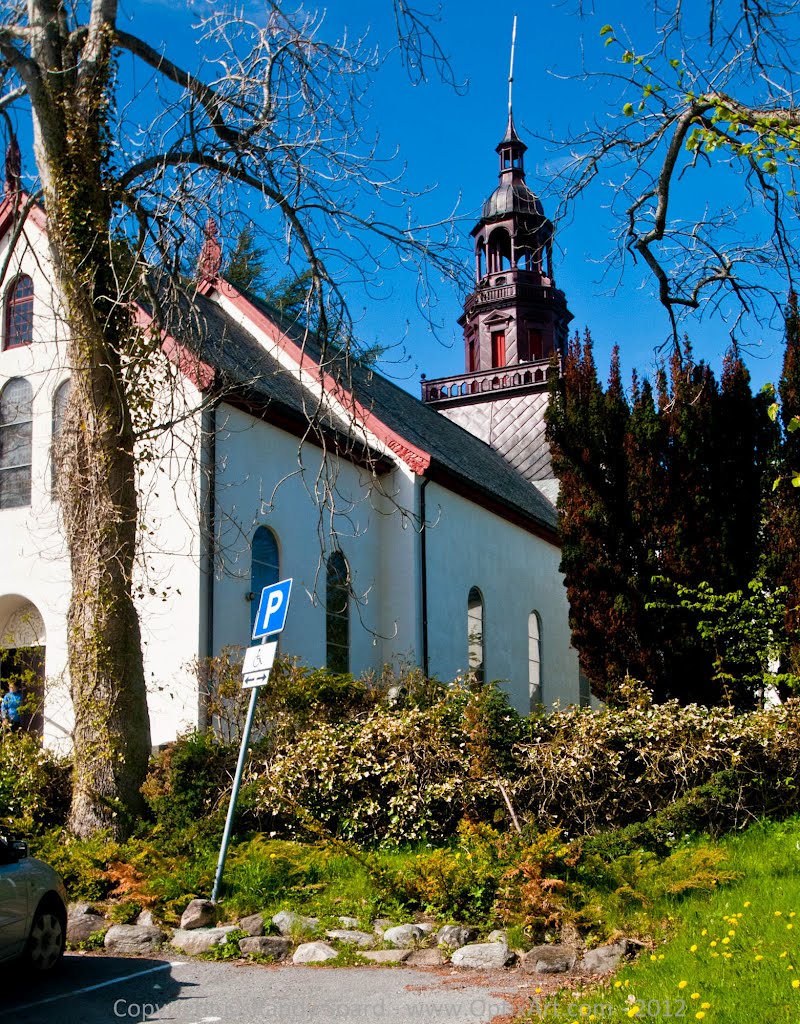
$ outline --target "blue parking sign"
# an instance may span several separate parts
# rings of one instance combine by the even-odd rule
[[[267,587],[262,590],[252,636],[253,640],[266,636],[278,633],[284,629],[292,585],[292,579],[290,578]]]

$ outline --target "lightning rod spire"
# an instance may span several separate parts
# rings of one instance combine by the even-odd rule
[[[517,16],[514,14],[512,33],[510,64],[508,83],[508,110],[510,119],[512,112],[512,98],[513,78],[514,58],[517,22]]]

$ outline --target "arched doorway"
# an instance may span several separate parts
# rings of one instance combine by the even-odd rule
[[[43,732],[43,712],[46,640],[44,624],[40,612],[30,601],[19,595],[5,595],[0,598],[0,693],[6,692],[12,679],[21,682],[25,709],[23,728],[40,736]]]

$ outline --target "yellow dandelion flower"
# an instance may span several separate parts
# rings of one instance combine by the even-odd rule
[[[729,930],[728,935],[729,936],[733,937],[736,933],[735,930]]]
[[[784,958],[788,956],[788,952],[786,951],[784,951],[780,954],[779,958]]]
[[[793,979],[791,983],[792,988],[795,989],[800,988],[800,979]]]
[[[747,900],[749,901],[745,901],[743,905],[746,909],[748,907],[751,905],[751,901]]]
[[[701,936],[706,936],[707,934],[707,929],[703,928],[701,932]]]
[[[637,1016],[640,1012],[640,1007],[637,1005],[632,1005],[627,1012],[627,1016],[630,1018]]]
[[[695,1000],[700,998],[700,994],[697,992],[695,992],[691,994],[690,998],[694,1000]]]
[[[764,959],[763,955],[756,955],[755,957],[755,961],[759,962],[763,960]]]
[[[540,986],[537,986],[535,989],[535,993],[537,994],[541,993],[542,990]]]
[[[782,916],[782,912],[783,911],[777,910],[774,912],[774,916],[778,917]]]
[[[703,1009],[708,1009],[712,1006],[709,1002],[705,1001],[700,1004],[702,1010]]]
[[[661,954],[659,954],[658,959],[660,961],[664,960],[665,956],[663,953]]]
[[[786,926],[786,929],[789,930],[793,929],[793,925],[792,923],[788,923]]]
[[[682,990],[683,989],[688,986],[688,981],[684,980],[682,980],[678,983],[677,987]]]
[[[695,1018],[699,1020],[702,1020],[705,1016],[705,1012],[701,1010],[695,1014]]]
[[[721,941],[723,945],[725,945],[729,944],[730,940],[729,936],[724,936]]]
[[[711,957],[715,958],[719,958],[720,954],[716,952],[712,952],[711,955]]]
[[[796,912],[790,912],[789,915],[790,918],[793,918],[795,915],[796,917]]]
[[[696,944],[692,944],[690,947],[690,952],[694,952],[696,951],[698,947]]]
[[[716,940],[712,940],[710,943],[710,947],[712,947],[712,948],[717,946],[717,942]]]
[[[622,986],[622,982],[618,980],[614,982],[614,988],[619,988]]]
[[[655,962],[656,960],[657,962],[657,957],[655,954],[651,954],[650,956],[650,960]]]

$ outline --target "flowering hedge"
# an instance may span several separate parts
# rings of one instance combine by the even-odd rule
[[[722,831],[763,815],[781,816],[800,811],[800,701],[792,700],[780,707],[740,714],[729,709],[667,703],[655,706],[641,693],[628,707],[594,712],[573,707],[520,720],[493,690],[474,695],[456,686],[426,708],[379,706],[365,716],[340,723],[321,723],[253,769],[249,796],[263,827],[290,832],[314,822],[343,837],[372,843],[448,837],[463,817],[511,823],[500,785],[506,789],[519,819],[543,830],[557,826],[573,837],[646,822],[668,812],[675,816],[676,829]]]

